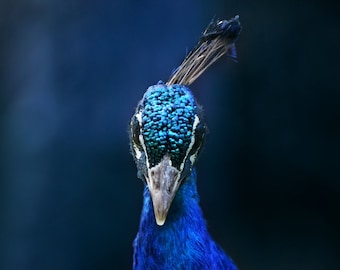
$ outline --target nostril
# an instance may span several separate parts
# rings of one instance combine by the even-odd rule
[[[157,180],[153,178],[152,180],[153,186],[156,190],[160,189],[160,184],[158,180],[157,182]]]
[[[167,187],[166,191],[167,191],[168,194],[171,194],[172,191],[174,186],[175,182],[171,182]]]

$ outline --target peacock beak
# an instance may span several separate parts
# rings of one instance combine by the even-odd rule
[[[148,175],[147,179],[148,188],[150,192],[153,204],[154,211],[156,222],[159,226],[164,225],[169,210],[172,202],[175,196],[180,184],[179,177],[180,179],[180,172],[177,168],[173,167],[170,157],[167,155],[165,155],[160,163],[152,168],[148,170]]]

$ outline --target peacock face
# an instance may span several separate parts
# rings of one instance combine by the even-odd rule
[[[158,225],[163,225],[172,201],[181,183],[190,173],[195,162],[204,139],[206,127],[200,113],[200,109],[196,103],[194,98],[189,89],[182,85],[173,85],[157,84],[148,88],[137,107],[136,112],[133,116],[130,123],[130,129],[131,149],[137,165],[138,172],[138,176],[145,181],[149,189],[152,199],[156,221]]]

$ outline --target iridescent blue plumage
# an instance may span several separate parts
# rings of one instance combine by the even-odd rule
[[[193,168],[196,158],[203,142],[206,128],[200,109],[191,92],[186,86],[158,84],[149,87],[138,106],[131,122],[131,134],[132,148],[139,171],[139,177],[145,181],[144,201],[139,230],[134,243],[134,269],[222,269],[233,270],[237,268],[212,239],[207,229],[199,204],[199,198],[196,187],[196,174]]]
[[[235,266],[229,258],[213,240],[208,232],[199,204],[199,198],[196,187],[196,175],[194,166],[205,137],[206,127],[201,111],[188,87],[199,76],[213,63],[232,48],[240,30],[239,17],[235,16],[232,20],[212,21],[204,32],[197,46],[185,59],[172,75],[166,84],[160,82],[156,85],[150,86],[139,103],[130,123],[131,151],[134,157],[138,171],[138,177],[145,182],[144,201],[138,233],[134,242],[134,269],[160,270],[193,269],[236,270]]]
[[[149,190],[145,186],[144,195],[144,201],[139,230],[134,242],[134,262],[133,269],[138,270],[142,269],[157,270],[198,269],[196,270],[209,269],[217,269],[236,270],[235,266],[216,243],[212,239],[208,232],[199,204],[199,197],[196,188],[196,172],[193,170],[190,176],[185,180],[178,191],[169,211],[166,223],[162,226],[158,226],[155,222]]]

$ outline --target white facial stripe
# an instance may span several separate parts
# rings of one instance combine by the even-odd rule
[[[136,158],[139,160],[141,158],[142,154],[140,150],[138,148],[134,142],[133,144],[133,148],[135,152],[136,156]]]
[[[142,111],[139,111],[135,116],[138,121],[140,125],[141,128],[142,124]]]
[[[148,168],[149,166],[147,155],[146,148],[144,141],[144,139],[141,133],[139,136],[139,139],[143,149],[146,156],[146,161]]]
[[[195,132],[196,128],[200,122],[199,116],[195,115],[195,119],[193,124],[192,133],[191,141],[188,148],[186,152],[185,159],[184,157],[183,161],[180,166],[180,171],[182,171],[184,167],[185,163],[185,161],[187,158],[195,142]],[[193,164],[193,162],[191,158],[193,155],[190,158],[191,163]],[[196,152],[195,154],[197,154]]]
[[[146,156],[146,162],[148,163],[146,150],[143,137],[141,134],[142,134],[142,128],[141,130],[142,124],[142,111],[139,111],[135,116],[137,120],[139,123],[140,131],[139,140],[144,151]],[[139,161],[140,157],[141,159],[142,153],[139,149],[135,143],[133,143],[133,148],[136,154],[136,157]]]
[[[192,165],[193,165],[196,159],[198,153],[198,149],[194,154],[189,157],[191,164]]]
[[[191,164],[192,165],[193,165],[196,159],[201,146],[202,145],[200,145],[197,150],[196,150],[194,154],[193,154],[189,157]]]
[[[148,157],[145,144],[144,139],[142,133],[142,111],[139,111],[135,116],[137,120],[139,123],[140,129],[139,140],[144,151],[145,155],[146,162],[147,168],[150,168]],[[136,154],[137,156],[137,153]]]

